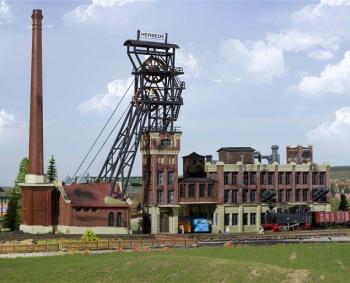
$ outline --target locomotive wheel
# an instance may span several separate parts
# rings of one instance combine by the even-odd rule
[[[160,97],[157,91],[153,88],[146,88],[145,91],[145,101],[147,101],[147,103],[144,103],[144,110],[147,110],[147,104],[151,112],[157,109],[157,105],[156,104],[152,104],[152,102],[158,102],[160,101]],[[142,99],[141,95],[142,93],[140,89],[138,89],[135,94],[133,98],[132,103],[136,108],[140,109],[142,104]]]
[[[145,60],[143,64],[145,69],[151,73],[154,72],[156,73],[165,71],[165,65],[164,61],[159,58],[154,57],[150,57],[146,60]],[[158,83],[162,81],[164,79],[165,75],[163,74],[146,74],[145,77],[146,81],[150,83]]]

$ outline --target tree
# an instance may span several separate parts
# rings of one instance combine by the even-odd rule
[[[52,155],[49,161],[49,165],[47,169],[46,175],[49,183],[52,183],[57,177],[57,172],[56,167],[55,160],[53,156]]]
[[[345,194],[341,194],[340,199],[339,207],[338,209],[342,211],[347,211],[348,203],[347,204],[347,199]]]
[[[11,192],[10,198],[9,200],[7,212],[4,218],[4,226],[11,229],[12,230],[18,230],[19,226],[21,222],[21,190],[19,184],[25,182],[25,176],[28,172],[28,168],[29,162],[28,158],[23,158],[20,163],[19,170],[17,177],[15,181],[15,187]]]

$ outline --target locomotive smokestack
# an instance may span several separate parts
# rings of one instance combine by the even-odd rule
[[[28,174],[43,176],[43,113],[42,90],[42,18],[43,20],[42,10],[34,9],[32,16],[33,23],[32,36],[32,51],[31,74],[31,85],[30,108],[30,117],[29,140],[29,167]]]

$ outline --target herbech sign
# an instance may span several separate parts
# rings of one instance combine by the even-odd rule
[[[164,40],[166,39],[166,35],[165,33],[161,33],[149,32],[140,31],[139,37],[142,38],[151,39],[160,40]]]

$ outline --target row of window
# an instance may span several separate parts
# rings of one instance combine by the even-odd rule
[[[225,213],[224,216],[224,225],[227,226],[237,226],[238,224],[238,213],[234,213],[230,214],[229,213]],[[243,213],[243,225],[255,225],[256,223],[256,213],[249,213],[249,215],[248,217],[248,213]],[[248,223],[248,219],[250,220]]]
[[[123,226],[122,219],[122,212],[118,212],[116,215],[116,222],[114,218],[114,213],[112,212],[110,212],[108,216],[108,226],[112,226],[121,227]]]
[[[167,185],[173,185],[174,183],[175,174],[174,171],[168,171],[167,174]],[[157,174],[157,185],[165,185],[164,174],[164,172],[162,171],[158,171]],[[144,176],[145,176],[144,180],[146,185],[148,185],[152,184],[152,180],[153,181],[151,172],[144,172]]]
[[[157,193],[157,204],[162,204],[166,203],[164,201],[164,191],[162,190],[158,190]],[[172,190],[170,191],[168,191],[168,199],[167,203],[169,204],[173,204],[174,202],[174,191]]]
[[[274,185],[274,172],[260,172],[260,185]],[[224,172],[224,185],[236,185],[238,182],[238,172]],[[244,172],[243,179],[243,185],[256,185],[257,181],[257,176],[256,172]],[[295,184],[299,185],[300,184],[309,184],[309,172],[295,172]],[[278,184],[283,185],[281,184],[291,185],[292,172],[278,172]],[[316,173],[318,172],[312,172],[312,184],[317,185],[325,185],[325,172]]]
[[[188,184],[188,186],[185,185],[187,184],[180,184],[180,197],[187,197],[192,198],[196,196],[196,188],[195,184]],[[214,185],[212,184],[208,184],[208,185],[199,183],[199,197],[213,197],[214,195]]]
[[[174,165],[176,160],[175,157],[176,156],[171,155],[169,156],[167,156],[167,161],[168,159],[167,164],[170,165]],[[157,157],[157,164],[166,164],[165,160],[166,160],[164,155],[160,155],[158,156]],[[144,165],[146,165],[149,161],[149,160],[146,156],[143,160]]]
[[[237,203],[239,202],[238,198],[239,192],[238,190],[224,190],[224,202],[227,203],[231,202],[232,203]],[[292,196],[293,192],[290,188],[286,190],[278,190],[277,197],[278,202],[288,202],[292,201]],[[248,196],[250,196],[249,203],[255,203],[257,200],[257,191],[255,190],[243,190],[242,193],[242,203],[248,203]],[[308,199],[309,190],[307,189],[296,189],[294,192],[294,200],[297,202],[301,201],[306,202],[307,202],[309,198]]]

